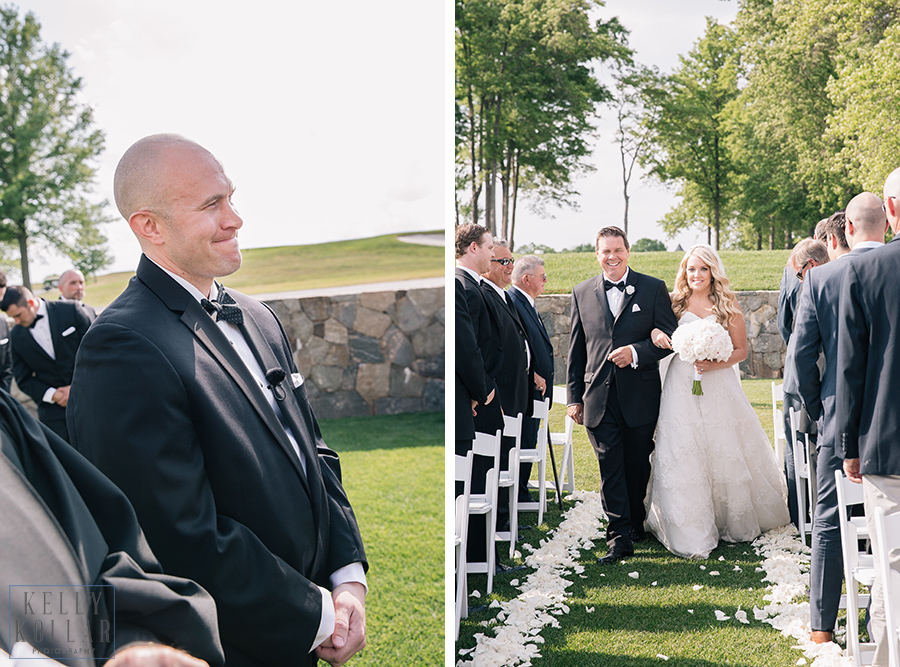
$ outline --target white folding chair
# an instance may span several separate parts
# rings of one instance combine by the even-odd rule
[[[560,479],[562,491],[574,492],[575,488],[574,481],[574,466],[573,435],[575,422],[567,415],[565,416],[565,432],[550,432],[550,439],[551,445],[563,445],[563,453],[561,462]],[[563,410],[567,405],[567,388],[563,386],[554,386],[552,398],[553,403],[563,406]]]
[[[875,647],[874,643],[860,643],[859,638],[859,608],[868,604],[868,595],[859,595],[859,584],[871,588],[875,576],[874,561],[871,555],[859,551],[858,541],[860,537],[859,522],[848,519],[848,508],[863,503],[863,485],[852,482],[846,478],[841,470],[836,470],[835,475],[838,500],[838,510],[846,592],[847,628],[847,648],[856,667],[870,664]]]
[[[537,489],[539,496],[537,501],[519,503],[518,508],[519,512],[526,511],[538,511],[538,525],[543,523],[543,515],[546,509],[546,468],[548,421],[550,398],[539,401],[535,400],[533,404],[533,418],[542,420],[537,435],[537,444],[535,450],[527,449],[521,450],[519,459],[523,462],[537,463],[538,480],[528,482],[528,489]]]
[[[887,630],[889,667],[900,667],[900,648],[898,644],[900,616],[900,572],[890,566],[890,553],[900,549],[900,513],[885,515],[883,507],[876,507],[875,512],[875,529],[878,554],[876,561],[879,576],[881,580]]]
[[[461,618],[467,616],[468,605],[466,556],[470,498],[471,488],[471,475],[474,452],[470,451],[464,456],[455,455],[455,482],[463,482],[463,493],[456,498],[455,527],[456,569],[456,617],[455,624],[456,637],[458,640]]]
[[[508,487],[509,523],[509,530],[496,532],[495,537],[496,541],[509,541],[509,555],[511,559],[514,555],[518,529],[518,492],[520,472],[519,459],[521,448],[521,441],[523,418],[523,414],[519,413],[516,417],[504,416],[504,425],[503,436],[515,439],[515,444],[509,453],[507,470],[499,470],[498,484],[500,488]]]
[[[784,428],[783,401],[783,383],[776,384],[772,381],[772,400],[773,422],[774,444],[774,455],[780,470],[783,466],[784,462],[784,450],[786,439]],[[783,407],[777,407],[780,402]]]
[[[486,573],[488,578],[487,589],[488,594],[492,592],[494,572],[496,564],[495,553],[496,512],[498,501],[498,474],[501,450],[501,430],[497,429],[495,436],[476,432],[472,448],[475,455],[483,456],[493,459],[493,465],[487,472],[485,489],[484,493],[470,493],[469,515],[485,515],[486,529],[485,561],[476,562],[468,561],[466,565],[468,573]]]
[[[802,434],[802,438],[798,438],[797,427],[800,413],[793,408],[789,408],[789,415],[791,430],[791,445],[793,449],[794,471],[798,509],[798,527],[802,541],[805,543],[807,533],[812,534],[812,522],[816,501],[816,483],[810,462],[811,456],[811,446],[808,433]]]

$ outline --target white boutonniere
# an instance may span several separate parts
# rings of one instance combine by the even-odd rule
[[[635,289],[633,285],[627,285],[625,289],[626,294],[631,295],[635,292]]]

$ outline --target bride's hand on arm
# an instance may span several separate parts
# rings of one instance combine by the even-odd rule
[[[663,349],[671,349],[671,338],[658,328],[654,328],[651,333],[651,340],[656,347]]]

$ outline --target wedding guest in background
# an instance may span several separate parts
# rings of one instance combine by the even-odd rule
[[[605,227],[598,232],[595,248],[601,274],[575,286],[572,293],[570,342],[567,368],[568,414],[576,423],[585,425],[600,466],[602,506],[608,518],[607,535],[608,554],[598,559],[600,564],[610,564],[634,554],[634,543],[644,541],[645,497],[650,474],[650,456],[654,447],[653,437],[658,415],[661,386],[658,361],[672,351],[655,347],[649,337],[655,327],[670,335],[677,325],[664,281],[628,269],[630,246],[624,232],[616,227]]]
[[[547,277],[543,259],[535,255],[526,255],[516,259],[511,277],[512,285],[507,292],[524,326],[531,348],[534,377],[531,399],[540,401],[552,396],[554,381],[554,352],[548,333],[536,309],[536,298],[542,294],[546,285]],[[528,417],[523,421],[522,448],[536,448],[539,421]],[[532,500],[527,485],[531,475],[532,463],[522,463],[520,469],[519,501],[528,502]]]
[[[0,388],[8,393],[11,389],[11,385],[13,376],[11,344],[9,335],[10,331],[7,321],[5,317],[0,317]],[[5,294],[7,284],[7,279],[5,273],[0,270],[0,302]]]
[[[875,508],[881,507],[887,515],[900,511],[900,415],[896,407],[897,398],[900,394],[900,310],[896,306],[900,299],[900,168],[888,175],[883,188],[884,209],[894,237],[891,242],[852,260],[845,270],[839,300],[837,369],[835,425],[836,453],[844,459],[842,467],[850,480],[863,484],[866,521],[876,561],[876,575],[870,598],[870,636],[877,646],[872,665],[884,666],[889,663],[883,592],[884,583],[878,575],[880,564],[880,550],[874,527]],[[900,568],[895,551],[888,566],[895,570]],[[856,222],[848,210],[848,219]]]
[[[85,289],[85,276],[80,270],[72,268],[65,271],[60,275],[58,286],[60,293],[60,299],[73,302],[82,307],[88,315],[92,322],[96,317],[96,312],[94,308],[84,303]]]
[[[671,298],[680,329],[671,337],[657,328],[651,333],[655,346],[670,351],[673,337],[689,334],[691,328],[707,327],[704,338],[719,333],[723,358],[708,355],[691,362],[674,355],[667,371],[661,397],[647,513],[647,526],[671,552],[684,557],[705,559],[720,542],[749,542],[768,530],[784,525],[790,520],[785,501],[786,488],[771,454],[771,445],[743,391],[734,366],[747,358],[748,348],[744,318],[718,253],[708,245],[695,245],[686,252],[680,264]],[[702,395],[694,394],[695,372],[700,374]]]
[[[882,245],[887,225],[880,197],[865,192],[852,199],[845,213],[839,211],[829,218],[826,244],[830,260],[827,265],[809,270],[806,274],[795,320],[794,334],[794,358],[800,398],[810,419],[817,422],[816,484],[817,500],[813,518],[810,575],[810,610],[811,640],[816,643],[832,642],[842,589],[843,567],[835,474],[842,466],[842,459],[835,450],[834,426],[839,296],[843,277],[851,259]],[[825,366],[820,370],[820,353]]]
[[[139,140],[127,150],[117,166],[114,182],[115,203],[140,243],[143,255],[128,288],[94,321],[79,350],[69,411],[72,444],[123,490],[133,504],[148,541],[166,571],[195,580],[210,592],[216,603],[223,646],[228,666],[315,664],[318,657],[339,666],[365,645],[366,558],[356,520],[341,483],[339,457],[325,446],[283,328],[273,312],[255,299],[227,290],[214,279],[234,273],[242,265],[237,235],[243,224],[232,203],[234,188],[221,163],[202,146],[177,135],[155,135]]]
[[[10,332],[13,371],[17,386],[37,404],[39,419],[66,441],[70,441],[66,420],[66,416],[77,352],[84,336],[91,323],[86,313],[73,303],[62,301],[47,301],[37,298],[24,286],[7,287],[0,304],[0,309],[7,313],[17,325]]]
[[[800,522],[793,449],[791,436],[790,409],[792,408],[798,413],[803,409],[797,384],[793,358],[793,336],[788,340],[783,373],[783,406],[786,442],[784,449],[784,470],[788,492],[788,505],[792,523],[799,528]],[[801,290],[803,278],[810,268],[828,263],[828,253],[824,242],[807,238],[800,241],[792,250],[788,259],[787,268],[793,271]],[[810,442],[815,444],[815,433],[810,433]]]

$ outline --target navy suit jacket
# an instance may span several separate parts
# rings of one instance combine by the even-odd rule
[[[834,447],[834,431],[832,417],[835,411],[836,369],[838,345],[838,309],[842,279],[851,260],[868,252],[872,248],[859,248],[826,264],[811,269],[805,274],[804,286],[797,304],[792,337],[794,370],[797,378],[797,391],[811,420],[821,422],[818,432],[819,446]],[[821,373],[817,363],[821,350],[824,354],[825,366]]]
[[[846,459],[860,458],[860,473],[875,475],[900,475],[900,414],[895,407],[900,392],[900,307],[900,280],[900,237],[895,237],[891,242],[854,259],[846,269],[840,296],[836,404],[841,407],[835,414],[836,451]]]
[[[584,404],[584,425],[589,428],[597,428],[605,413],[611,383],[614,378],[625,423],[631,428],[652,423],[658,418],[661,387],[658,362],[672,351],[658,348],[650,340],[651,331],[657,327],[670,336],[678,326],[664,281],[629,270],[626,284],[634,289],[624,291],[620,314],[616,317],[610,312],[601,274],[575,286],[572,293],[570,341],[567,374],[568,404]],[[614,349],[632,344],[638,356],[638,368],[619,368],[606,358]]]
[[[261,388],[227,338],[196,299],[145,256],[124,292],[94,321],[79,350],[68,415],[72,444],[117,484],[131,500],[150,544],[166,571],[195,580],[215,598],[227,665],[297,664],[306,660],[320,623],[322,598],[318,585],[330,589],[329,575],[348,564],[365,561],[363,545],[351,506],[342,488],[337,454],[326,448],[306,396],[305,385],[290,382],[296,371],[289,342],[275,314],[265,305],[243,294],[229,292],[244,312],[242,332],[263,369],[282,368],[287,397],[279,404],[304,457],[306,472]]]
[[[548,392],[552,390],[554,375],[554,354],[552,345],[546,329],[535,310],[531,305],[526,296],[519,289],[511,287],[506,291],[515,306],[526,332],[531,347],[532,357],[532,370],[547,381]]]

